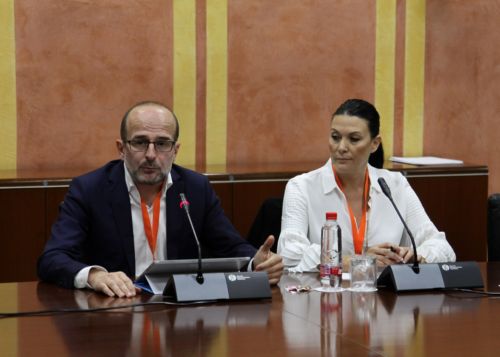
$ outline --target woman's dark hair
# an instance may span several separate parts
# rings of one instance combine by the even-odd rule
[[[380,125],[380,115],[374,106],[370,103],[361,99],[348,99],[338,107],[332,116],[332,120],[337,115],[355,116],[367,121],[371,137],[374,138],[379,135]],[[381,142],[377,150],[370,155],[369,160],[369,164],[377,168],[382,168],[384,163],[384,154],[382,144]]]

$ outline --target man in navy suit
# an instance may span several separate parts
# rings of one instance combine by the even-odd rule
[[[180,146],[178,142],[179,124],[174,114],[161,104],[153,102],[142,102],[129,109],[122,120],[120,131],[121,138],[116,143],[121,159],[113,161],[94,171],[74,179],[60,209],[59,217],[52,228],[51,236],[38,262],[38,275],[43,280],[70,288],[91,288],[111,296],[128,297],[134,296],[138,290],[134,287],[132,279],[140,274],[155,260],[197,258],[197,247],[186,214],[180,207],[179,193],[184,193],[189,201],[193,224],[205,253],[217,257],[253,256],[252,268],[257,271],[267,271],[271,285],[279,281],[283,268],[281,257],[270,251],[275,239],[271,235],[258,251],[242,238],[224,214],[218,199],[205,176],[173,164]]]

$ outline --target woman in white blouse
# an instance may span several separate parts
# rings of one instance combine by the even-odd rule
[[[325,212],[337,212],[339,224],[342,230],[342,244],[345,270],[351,255],[362,253],[364,246],[367,253],[376,257],[378,265],[383,266],[396,263],[405,263],[411,260],[413,255],[409,238],[391,203],[383,193],[377,181],[379,177],[383,177],[391,190],[393,198],[416,241],[419,262],[436,262],[455,261],[455,255],[443,232],[439,232],[430,220],[417,196],[404,176],[399,173],[377,168],[373,166],[381,167],[383,162],[383,153],[379,131],[380,124],[379,115],[374,106],[364,100],[350,99],[345,102],[336,110],[331,119],[329,140],[330,158],[323,167],[295,177],[289,181],[286,187],[283,205],[281,233],[278,243],[278,253],[291,271],[315,271],[320,261],[320,249],[321,227],[325,220]]]

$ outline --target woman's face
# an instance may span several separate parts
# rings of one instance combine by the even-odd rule
[[[329,142],[330,153],[333,164],[337,172],[341,175],[345,174],[350,175],[357,174],[364,175],[370,154],[375,151],[380,143],[380,134],[372,139],[369,129],[367,120],[354,116],[342,115],[337,115],[332,118]]]

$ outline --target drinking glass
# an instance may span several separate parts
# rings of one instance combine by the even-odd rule
[[[355,292],[370,292],[377,291],[377,272],[376,261],[375,257],[367,255],[355,255],[351,258],[350,265],[350,273],[351,277],[350,286],[349,290]]]

